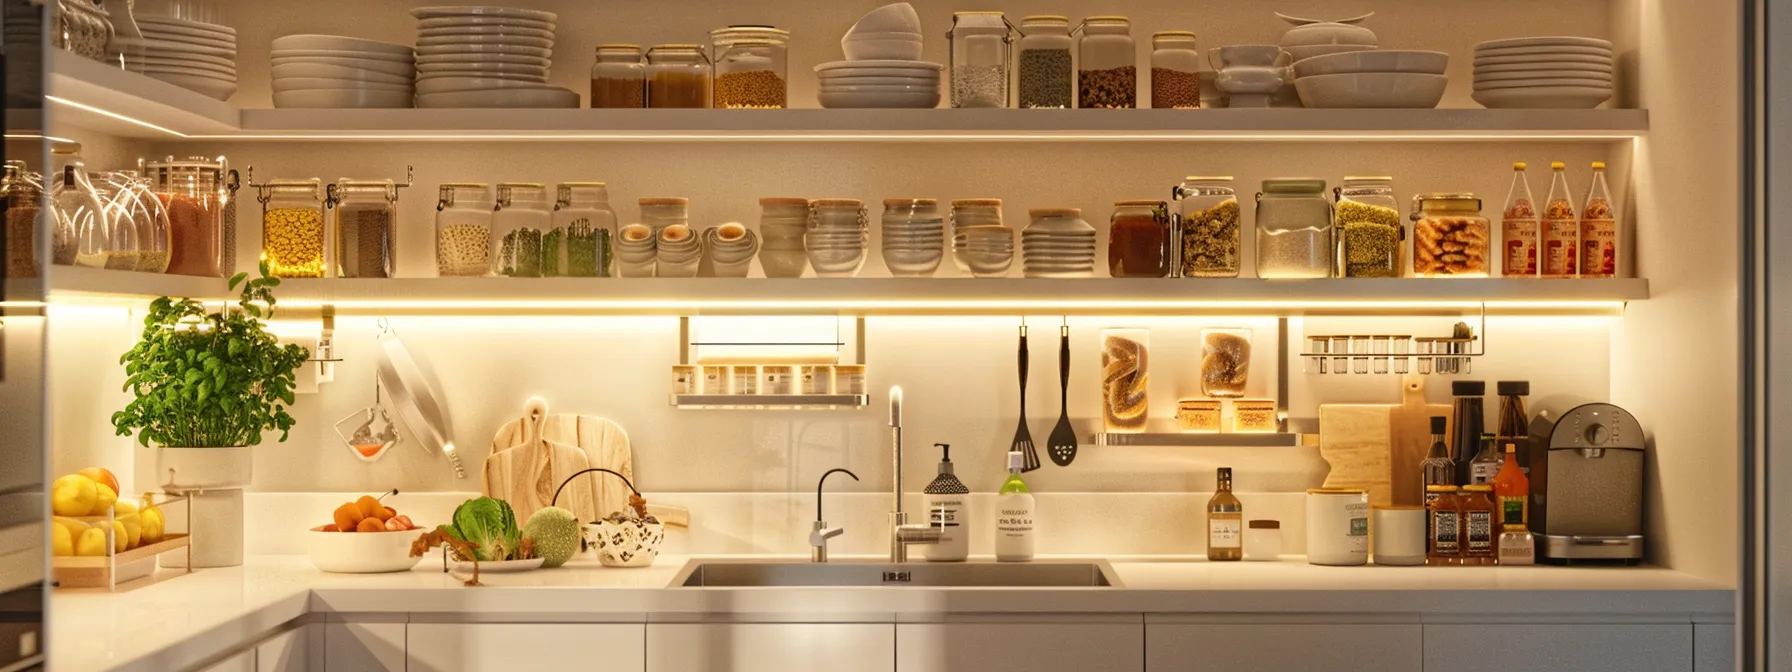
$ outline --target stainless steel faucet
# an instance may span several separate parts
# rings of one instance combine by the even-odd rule
[[[835,468],[827,472],[819,479],[817,487],[817,500],[816,517],[809,540],[812,550],[812,563],[827,563],[828,540],[844,533],[844,527],[829,528],[822,514],[822,489],[827,478],[835,473],[844,473],[856,481],[860,480],[852,471],[842,468]]]
[[[943,532],[943,527],[926,524],[909,524],[903,508],[902,409],[902,392],[900,386],[893,386],[890,391],[890,407],[889,424],[892,430],[893,460],[893,511],[891,515],[891,563],[907,562],[907,547],[912,544],[936,544],[940,542]]]

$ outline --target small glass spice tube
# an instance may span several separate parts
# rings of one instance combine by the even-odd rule
[[[1433,372],[1433,362],[1437,339],[1428,337],[1414,338],[1418,357],[1417,369],[1419,374],[1428,375]]]
[[[1350,345],[1350,336],[1331,336],[1330,339],[1331,345],[1330,349],[1332,374],[1346,374],[1349,370],[1348,354]]]
[[[1305,361],[1305,372],[1310,375],[1317,374],[1324,375],[1327,370],[1327,359],[1324,355],[1329,354],[1329,336],[1310,336],[1308,349],[1306,355],[1321,355],[1304,357]]]
[[[1369,374],[1372,337],[1364,335],[1350,336],[1350,350],[1353,357],[1353,369],[1356,374]]]
[[[1412,346],[1412,337],[1408,335],[1396,335],[1390,337],[1390,352],[1392,356],[1393,368],[1393,374],[1404,375],[1410,372],[1410,354]]]
[[[746,365],[732,366],[733,394],[742,395],[759,395],[759,370],[757,366]]]
[[[1372,361],[1373,373],[1386,375],[1389,371],[1390,336],[1371,336],[1371,352],[1374,356]]]

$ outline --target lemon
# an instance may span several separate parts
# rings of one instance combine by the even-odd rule
[[[99,498],[99,485],[86,476],[75,474],[57,478],[52,485],[52,507],[55,514],[66,516],[80,516],[89,515]]]
[[[128,544],[129,538],[128,531],[124,524],[117,520],[112,522],[115,553],[122,553],[128,549]]]
[[[157,507],[146,507],[139,515],[142,527],[140,539],[142,543],[156,543],[162,540],[165,534],[165,521],[162,510]]]
[[[96,500],[88,515],[106,515],[109,509],[113,507],[118,498],[116,492],[105,484],[95,482]]]
[[[68,528],[61,525],[53,525],[51,531],[52,540],[51,547],[53,556],[71,556],[75,555],[73,540]]]
[[[105,532],[98,528],[90,528],[81,534],[75,544],[75,556],[105,556],[107,552]]]
[[[135,548],[141,545],[142,522],[138,513],[124,514],[116,519],[122,524],[127,535],[126,549]]]

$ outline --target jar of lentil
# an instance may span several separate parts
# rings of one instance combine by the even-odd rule
[[[1081,36],[1078,46],[1079,107],[1089,109],[1135,108],[1136,104],[1137,79],[1135,45],[1130,33],[1130,21],[1125,16],[1088,16],[1081,24]]]
[[[544,275],[557,275],[575,277],[611,277],[613,263],[612,242],[616,236],[617,218],[608,201],[607,185],[603,182],[570,182],[558,184],[549,240],[544,241],[544,265],[552,258],[551,268],[544,268]]]
[[[1171,223],[1167,204],[1161,201],[1120,201],[1115,204],[1115,210],[1110,220],[1108,256],[1111,277],[1120,278],[1167,277],[1172,269],[1174,256]]]
[[[1153,51],[1151,57],[1151,107],[1157,109],[1198,109],[1200,105],[1200,82],[1199,75],[1202,57],[1196,46],[1196,34],[1189,31],[1159,31],[1152,36]]]
[[[396,184],[391,180],[358,180],[342,179],[327,188],[331,206],[333,253],[336,276],[346,278],[389,278],[395,275],[395,240],[398,190],[405,185]]]
[[[437,272],[440,277],[475,277],[488,275],[493,269],[491,261],[491,228],[494,205],[485,183],[445,183],[439,186],[435,223]]]
[[[1173,198],[1181,203],[1181,222],[1179,239],[1181,276],[1194,278],[1236,278],[1240,273],[1242,245],[1239,208],[1232,176],[1211,177],[1190,176],[1173,189]]]
[[[4,176],[0,180],[0,193],[3,193],[5,212],[5,277],[12,278],[36,277],[41,272],[36,252],[36,233],[40,216],[43,212],[43,187],[41,176],[29,171],[23,160],[7,160],[4,165]]]
[[[1366,277],[1387,278],[1400,277],[1403,267],[1404,225],[1401,219],[1399,205],[1394,196],[1391,176],[1357,177],[1347,176],[1334,192],[1336,202],[1335,217],[1337,232],[1337,268],[1343,277]]]
[[[715,75],[714,107],[732,109],[780,109],[786,107],[788,98],[787,59],[789,32],[769,26],[741,25],[714,30],[710,32]]]
[[[625,109],[646,107],[647,89],[646,69],[640,46],[632,44],[604,44],[597,47],[591,74],[590,107],[596,109]]]
[[[976,227],[1003,227],[1002,199],[959,199],[951,201],[951,212],[945,233],[952,242],[953,260],[961,273],[970,273],[969,266],[958,253],[958,230]]]
[[[674,225],[689,226],[689,217],[688,213],[689,199],[678,197],[651,197],[637,199],[640,210],[640,222],[648,225],[656,237],[666,227]],[[807,202],[805,201],[803,215],[807,218]]]
[[[136,272],[164,273],[168,265],[168,230],[169,222],[165,206],[149,189],[147,180],[134,171],[115,171],[104,176],[113,194],[111,207],[116,214],[115,220],[121,225],[127,223],[134,227],[138,245]]]
[[[1008,100],[1009,52],[1011,41],[1009,25],[1001,12],[991,11],[954,12],[952,28],[949,33],[951,45],[951,108],[1006,108]]]
[[[234,251],[225,245],[223,219],[230,200],[226,176],[228,169],[224,158],[209,159],[194,157],[178,160],[171,156],[162,161],[144,163],[154,193],[164,204],[169,220],[169,262],[165,273],[204,277],[222,277],[225,273],[223,258],[227,252],[234,262]]]
[[[544,235],[551,225],[551,212],[544,185],[537,183],[498,183],[496,190],[496,199],[491,221],[492,274],[501,277],[541,277],[543,264],[542,245]]]
[[[1302,178],[1265,179],[1257,196],[1256,226],[1257,232],[1257,273],[1262,278],[1325,278],[1333,275],[1333,208],[1324,195],[1326,185],[1323,180]]]
[[[1415,222],[1413,272],[1418,277],[1484,277],[1488,274],[1489,220],[1481,214],[1481,201],[1470,193],[1434,193],[1415,195],[1412,218]]]
[[[285,278],[321,278],[327,275],[326,243],[327,237],[323,204],[324,190],[320,179],[276,179],[260,185],[253,183],[252,167],[250,171],[251,186],[258,187],[263,213],[263,235],[262,258],[267,265],[271,276]]]
[[[694,44],[665,44],[648,49],[645,72],[648,82],[647,106],[651,108],[709,108],[711,85],[711,66],[701,47]]]
[[[1021,108],[1041,108],[1068,109],[1074,107],[1075,93],[1072,52],[1074,41],[1070,34],[1069,18],[1058,15],[1035,15],[1022,18],[1018,31],[1021,36],[1017,41],[1018,63],[1016,75],[1017,83],[1017,106]]]

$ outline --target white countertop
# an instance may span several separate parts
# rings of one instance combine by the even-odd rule
[[[95,589],[55,589],[50,606],[50,660],[56,670],[176,669],[233,649],[310,612],[454,613],[523,620],[544,617],[633,622],[722,620],[927,621],[965,613],[1065,613],[1142,614],[1148,618],[1200,613],[1394,613],[1424,621],[1540,614],[1556,618],[1615,617],[1685,623],[1693,620],[1732,621],[1733,589],[1663,568],[1476,567],[1472,568],[1316,567],[1293,557],[1277,563],[1214,563],[1185,559],[1129,558],[1110,560],[1121,588],[930,588],[916,587],[667,589],[689,558],[663,557],[651,568],[611,569],[588,562],[518,574],[481,574],[485,587],[467,588],[431,557],[409,572],[372,575],[323,574],[305,556],[251,556],[242,567],[181,573],[170,569],[111,593]]]

